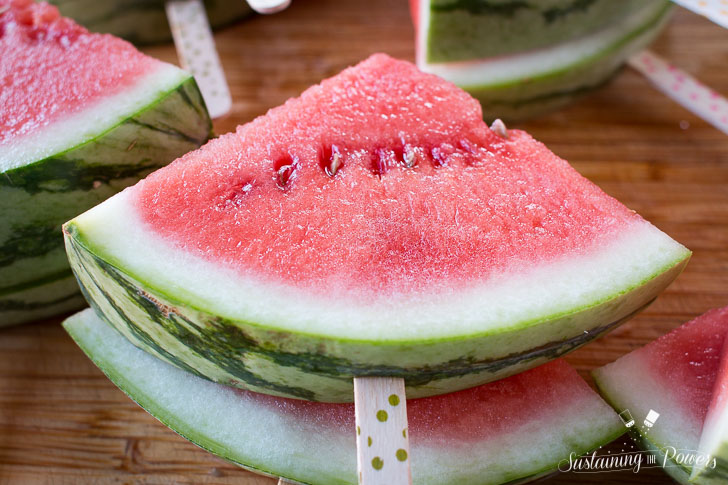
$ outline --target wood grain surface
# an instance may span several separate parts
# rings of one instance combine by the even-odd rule
[[[626,69],[609,85],[560,112],[521,125],[593,181],[695,252],[686,272],[647,310],[604,338],[567,357],[588,380],[588,371],[618,358],[710,308],[728,305],[728,138],[653,90],[637,73]],[[0,484],[204,484],[275,485],[275,479],[256,476],[220,460],[180,438],[136,406],[96,369],[59,326],[60,318],[0,331]],[[413,59],[413,32],[404,0],[296,0],[290,9],[276,16],[256,18],[216,33],[216,39],[234,99],[233,114],[214,123],[218,133],[224,133],[294,96],[310,85],[379,50],[400,58]],[[657,41],[653,49],[724,94],[728,94],[728,32],[686,11],[678,11],[670,27]],[[672,481],[658,469],[638,473],[620,472],[580,475],[559,473],[543,481],[547,484],[666,484]],[[174,47],[168,45],[145,49],[152,55],[175,63]],[[624,440],[611,445],[616,449],[622,448]]]

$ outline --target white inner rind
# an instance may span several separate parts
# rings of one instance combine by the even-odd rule
[[[293,414],[271,402],[262,403],[251,395],[199,378],[165,363],[136,348],[96,316],[90,309],[67,320],[64,325],[81,346],[104,372],[133,399],[178,433],[218,455],[267,472],[313,483],[356,483],[356,447],[354,430],[341,426],[326,426],[307,414]],[[582,399],[569,400],[538,419],[524,419],[497,433],[477,439],[464,439],[456,433],[450,436],[434,433],[427,437],[411,436],[412,471],[415,482],[430,485],[448,483],[499,483],[554,467],[559,460],[588,448],[599,446],[619,433],[621,426],[615,414],[596,394],[590,393]],[[505,419],[512,419],[513,410],[504,410]]]
[[[509,330],[551,317],[579,311],[633,289],[688,257],[688,251],[649,223],[638,220],[626,226],[619,236],[608,242],[597,244],[584,255],[567,254],[557,261],[515,271],[505,271],[484,281],[454,282],[438,286],[438,291],[397,296],[364,294],[328,298],[314,288],[297,287],[265,279],[266,275],[247,275],[183,251],[153,232],[143,220],[131,200],[130,190],[126,190],[75,219],[76,225],[92,251],[150,287],[175,300],[216,315],[273,328],[345,339],[380,340],[423,340]]]
[[[133,85],[115,94],[101,98],[82,109],[58,118],[43,126],[37,128],[26,134],[16,137],[4,144],[0,144],[0,172],[8,171],[63,152],[94,139],[158,100],[167,92],[174,88],[190,77],[188,73],[168,63],[155,63],[156,67],[136,79]]]
[[[429,1],[420,1],[417,65],[423,71],[438,75],[464,88],[481,88],[487,86],[494,86],[558,71],[585,61],[598,55],[608,47],[616,43],[654,18],[657,13],[666,7],[662,2],[650,3],[634,14],[629,16],[621,22],[592,34],[573,41],[559,44],[543,49],[533,50],[518,54],[469,61],[440,63],[428,63],[426,59],[427,37],[426,33],[429,29]]]
[[[678,383],[663,380],[651,370],[649,364],[638,354],[632,353],[624,356],[615,362],[597,370],[594,374],[600,388],[610,401],[618,407],[618,412],[628,409],[634,419],[637,430],[658,448],[673,447],[678,450],[697,450],[701,426],[691,415],[687,414],[681,404],[679,396],[673,391]],[[644,421],[650,410],[657,411],[660,415],[651,428],[644,425]]]

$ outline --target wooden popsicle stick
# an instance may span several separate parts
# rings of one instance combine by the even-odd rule
[[[354,379],[354,384],[357,456],[357,470],[360,485],[411,485],[410,457],[404,380],[400,378],[380,377],[362,377]]]
[[[707,18],[717,24],[725,28],[728,28],[728,2],[725,0],[672,0],[677,4]]]
[[[203,96],[206,105],[211,116],[217,118],[228,113],[232,107],[232,99],[222,66],[215,45],[207,15],[201,0],[168,0],[165,5],[175,45],[182,67],[193,74]]]
[[[247,2],[252,9],[258,13],[263,14],[271,14],[276,13],[285,9],[291,4],[291,0],[247,0]]]
[[[728,100],[685,72],[677,68],[650,51],[645,50],[629,58],[628,64],[646,77],[654,86],[681,105],[728,135]]]

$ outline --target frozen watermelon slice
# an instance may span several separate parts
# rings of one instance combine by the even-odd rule
[[[647,304],[679,274],[690,252],[589,182],[525,132],[513,130],[501,136],[483,124],[479,103],[451,84],[384,55],[376,55],[229,134],[217,139],[65,225],[69,257],[90,302],[135,344],[187,370],[219,382],[279,395],[315,400],[351,401],[353,375],[388,375],[406,378],[410,398],[466,388],[541,364],[599,336]]]
[[[170,41],[172,37],[165,10],[165,0],[50,0],[50,4],[55,4],[63,15],[70,17],[90,30],[96,32],[110,33],[126,39],[136,44],[146,44]],[[245,0],[205,0],[204,3],[209,21],[212,27],[221,27],[252,14],[252,11]]]
[[[417,33],[416,45],[418,66],[424,71],[434,73],[465,89],[481,101],[486,118],[521,119],[537,115],[558,107],[607,81],[628,57],[648,44],[667,22],[672,3],[666,0],[594,0],[590,1],[558,0],[551,1],[527,0],[515,2],[486,2],[455,0],[410,0]]]
[[[130,397],[167,426],[204,449],[251,470],[307,483],[326,484],[356,484],[356,453],[353,405],[316,403],[265,396],[212,383],[175,368],[139,351],[89,309],[66,320],[64,326],[78,344],[105,374]],[[510,378],[453,394],[407,401],[413,482],[422,485],[519,483],[556,471],[559,462],[599,447],[621,435],[625,429],[614,413],[565,361],[558,360]]]
[[[725,381],[716,381],[721,365],[721,354],[728,331],[728,307],[713,310],[683,325],[655,341],[595,371],[594,377],[603,395],[620,412],[627,408],[640,425],[633,427],[637,439],[649,450],[658,456],[658,462],[672,476],[681,483],[687,483],[696,465],[696,484],[725,484],[728,479],[725,449],[727,435],[725,431]]]
[[[56,8],[43,3],[0,0],[0,75],[4,80],[0,95],[0,254],[0,325],[8,325],[81,307],[83,300],[66,260],[61,232],[61,224],[186,152],[200,146],[209,136],[211,123],[193,77],[178,68],[143,55],[128,43],[107,35],[90,34],[84,29],[58,14]]]

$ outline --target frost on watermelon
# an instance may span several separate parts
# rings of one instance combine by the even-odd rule
[[[171,41],[172,37],[165,9],[165,0],[49,0],[58,7],[62,15],[68,16],[92,31],[113,34],[137,44],[146,44]],[[251,10],[246,1],[216,0],[205,0],[204,4],[210,24],[215,28],[224,26],[252,14]]]
[[[356,484],[356,453],[353,405],[316,403],[273,397],[214,384],[173,367],[136,349],[89,309],[66,320],[63,325],[82,349],[118,387],[155,417],[175,431],[204,449],[251,470],[307,483],[325,484]],[[413,484],[423,485],[520,483],[555,471],[560,462],[597,448],[623,434],[624,428],[614,412],[564,361],[558,360],[507,379],[451,394],[407,401]],[[383,457],[384,468],[389,460],[393,457]]]
[[[68,256],[91,304],[133,343],[180,367],[218,382],[282,396],[331,401],[352,401],[352,375],[385,375],[405,377],[410,398],[467,388],[542,364],[600,335],[641,309],[676,277],[691,253],[595,186],[523,131],[511,130],[504,139],[483,124],[479,103],[455,86],[402,61],[378,54],[229,134],[216,139],[65,225]]]
[[[726,427],[725,374],[718,380],[719,370],[725,363],[721,364],[721,354],[728,331],[728,307],[713,310],[683,325],[655,341],[595,371],[594,377],[601,392],[618,412],[628,409],[640,425],[651,410],[660,415],[652,426],[641,425],[634,427],[635,437],[650,451],[658,457],[658,463],[679,482],[687,484],[693,471],[694,484],[725,484],[728,479],[728,465],[726,451]]]
[[[486,118],[523,119],[562,106],[585,92],[606,82],[629,56],[646,46],[667,23],[672,3],[666,0],[597,0],[590,1],[572,0],[501,2],[487,2],[452,0],[410,0],[416,32],[417,65],[424,71],[439,75],[465,89],[481,101]]]
[[[60,15],[54,7],[38,2],[0,0],[0,77],[5,80],[0,93],[0,237],[0,326],[47,316],[81,307],[84,303],[65,257],[61,227],[63,223],[186,152],[200,146],[210,134],[210,120],[194,80],[184,71],[141,54],[128,43],[107,35],[92,34]]]

